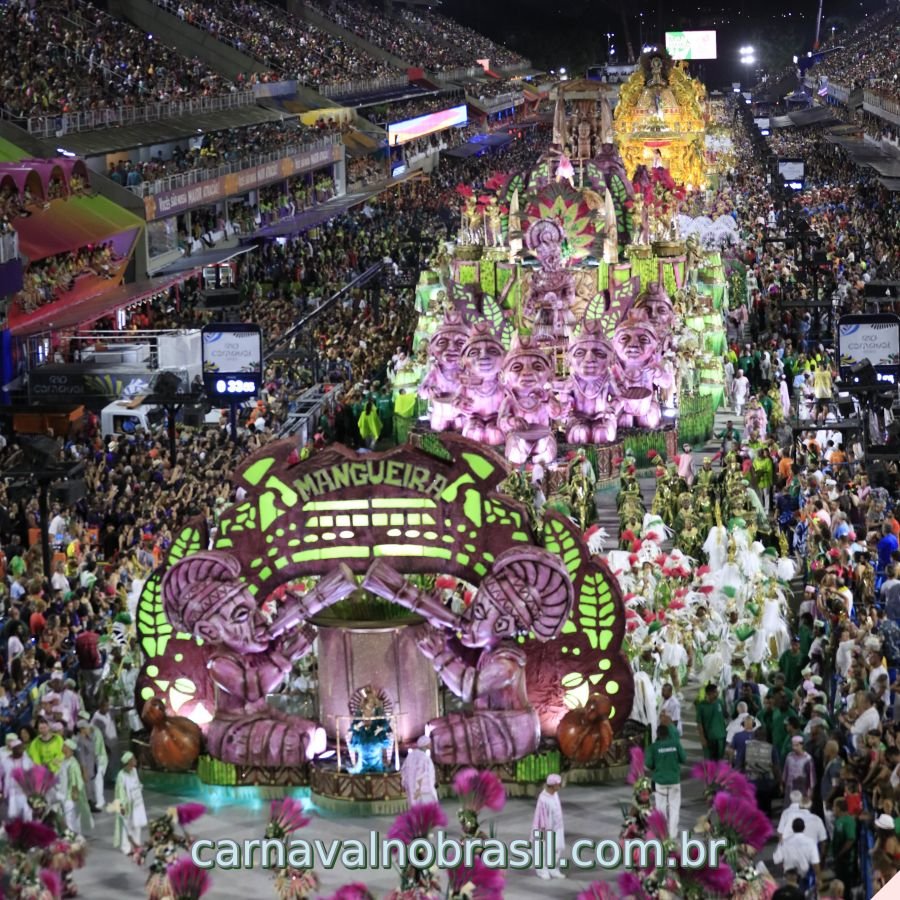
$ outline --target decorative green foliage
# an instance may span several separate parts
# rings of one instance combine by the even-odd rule
[[[168,621],[163,607],[161,585],[163,572],[157,570],[146,581],[139,600],[136,613],[136,629],[139,642],[144,655],[151,659],[164,654],[169,639],[175,634],[174,629]],[[188,555],[202,549],[202,540],[200,532],[196,527],[189,525],[183,529],[173,542],[168,555],[168,563],[171,565]],[[180,633],[175,636],[181,638],[191,638],[189,634]]]

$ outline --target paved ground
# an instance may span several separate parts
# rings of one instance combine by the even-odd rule
[[[89,900],[118,900],[142,897],[146,873],[112,848],[112,816],[100,814],[91,840],[87,867],[75,876],[83,897]],[[630,802],[631,789],[626,785],[594,787],[566,787],[561,794],[569,843],[581,838],[614,839],[619,835],[622,818],[620,804]],[[262,803],[256,809],[235,805],[222,805],[190,828],[197,838],[245,840],[262,837],[266,822],[266,809]],[[510,872],[507,877],[506,897],[515,900],[552,897],[573,898],[594,879],[612,880],[613,873],[570,871],[566,881],[542,881],[530,872]],[[210,900],[243,900],[250,897],[273,896],[269,874],[259,869],[251,871],[214,871]],[[300,835],[307,839],[367,839],[371,830],[386,833],[392,818],[339,819],[313,811],[313,823]],[[349,881],[363,881],[379,896],[398,884],[394,871],[350,872],[340,866],[333,871],[319,871],[323,897]],[[506,841],[529,836],[534,803],[531,799],[511,799],[504,811],[492,819],[496,836]],[[696,694],[696,684],[687,684],[684,694],[684,746],[691,764],[701,757],[691,702]],[[682,826],[690,828],[707,809],[695,784],[685,782]],[[618,531],[614,508],[615,491],[605,492],[602,521],[614,541]],[[146,796],[150,818],[175,802],[173,798],[148,791]],[[450,823],[449,833],[455,833],[456,807],[451,800],[442,804]],[[648,504],[652,498],[653,479],[642,482]],[[720,415],[717,429],[724,425],[725,417]]]
[[[142,897],[146,872],[112,848],[112,816],[102,813],[97,817],[86,868],[77,873],[76,879],[81,895],[89,900],[118,900]],[[621,825],[620,803],[628,802],[632,793],[627,786],[565,788],[561,795],[566,821],[567,838],[570,843],[581,838],[616,839]],[[198,838],[243,840],[262,837],[266,822],[266,811],[233,806],[219,809],[191,826],[191,832]],[[611,879],[610,873],[571,872],[565,881],[543,882],[531,872],[512,872],[507,875],[506,897],[514,900],[545,897],[572,898],[596,878]],[[268,875],[263,871],[214,871],[209,900],[242,900],[246,898],[273,896]],[[340,820],[314,814],[312,824],[299,835],[309,840],[360,839],[368,842],[370,829],[385,834],[392,820],[388,817],[365,819]],[[394,871],[349,872],[339,866],[333,872],[319,871],[323,896],[327,896],[341,885],[353,881],[364,881],[380,897],[398,883]],[[528,837],[534,804],[530,799],[509,800],[505,810],[492,818],[496,836],[503,840]],[[689,827],[704,811],[704,807],[693,786],[687,787],[682,822]],[[173,803],[172,798],[146,792],[151,817]],[[444,801],[443,806],[449,821],[448,834],[455,834],[456,808],[452,801]],[[687,738],[688,756],[696,759],[699,755],[696,742]]]

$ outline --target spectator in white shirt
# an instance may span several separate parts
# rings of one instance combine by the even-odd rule
[[[64,593],[70,591],[70,585],[67,577],[65,573],[65,566],[63,562],[59,562],[51,580],[51,586],[54,592],[60,592]]]
[[[874,689],[880,675],[888,675],[887,669],[882,663],[882,657],[878,651],[874,651],[870,654],[869,663],[872,668],[870,669],[868,681],[870,689]]]
[[[682,728],[680,700],[674,695],[672,685],[667,683],[662,686],[662,692],[663,702],[659,713],[667,715],[669,719],[680,735],[683,733]]]
[[[773,862],[783,865],[783,871],[796,870],[802,882],[812,868],[818,879],[820,860],[819,852],[814,840],[805,834],[805,824],[803,819],[798,816],[793,820],[790,834],[780,842],[773,856]]]
[[[869,731],[879,729],[880,719],[877,708],[875,708],[871,695],[867,692],[859,691],[856,697],[856,702],[859,712],[856,718],[849,725],[854,744],[854,748],[858,751],[864,748],[866,735]]]
[[[58,506],[54,510],[55,515],[51,518],[48,529],[51,540],[58,540],[66,535],[68,527],[66,518],[60,512]]]

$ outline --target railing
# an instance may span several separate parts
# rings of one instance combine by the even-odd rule
[[[352,290],[363,286],[378,276],[387,264],[382,261],[373,265],[368,269],[350,281],[329,298],[301,319],[277,340],[267,348],[265,356],[266,361],[288,345],[312,322],[323,313],[345,299]]]
[[[255,94],[251,89],[222,95],[167,101],[135,107],[123,106],[112,108],[43,116],[22,117],[5,110],[0,111],[0,116],[26,129],[31,135],[46,139],[72,132],[80,132],[143,124],[181,116],[192,116],[255,105]]]
[[[246,156],[234,162],[226,163],[213,167],[193,169],[187,172],[175,174],[151,181],[146,181],[136,185],[128,185],[128,189],[140,197],[150,196],[208,181],[215,180],[220,177],[272,162],[321,149],[341,143],[341,134],[331,134],[317,141],[304,144],[291,145],[268,153]]]
[[[515,105],[523,100],[523,94],[520,90],[496,95],[483,97],[467,92],[466,95],[467,100],[474,102],[488,110],[492,110],[504,108]]]
[[[519,63],[515,63],[500,67],[496,67],[496,71],[502,74],[512,75],[521,72],[527,71],[534,68],[530,59],[526,59]]]
[[[321,95],[330,98],[359,94],[374,93],[381,91],[408,86],[410,80],[405,76],[386,76],[381,78],[356,80],[319,85],[317,89]]]
[[[479,66],[474,67],[466,67],[443,70],[434,72],[436,79],[440,82],[449,82],[463,80],[469,80],[480,77],[484,75],[484,69]]]
[[[0,264],[2,264],[20,258],[18,236],[17,232],[9,232],[0,235]]]
[[[897,98],[885,96],[875,89],[865,89],[863,96],[863,108],[874,115],[884,118],[896,124],[900,124],[900,102]]]
[[[849,99],[850,93],[849,89],[839,84],[833,83],[830,80],[827,85],[828,91],[828,95],[841,104],[847,105]]]

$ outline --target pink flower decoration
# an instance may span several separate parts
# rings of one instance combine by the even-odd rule
[[[415,804],[405,812],[399,815],[391,826],[387,835],[389,839],[398,839],[407,844],[418,838],[427,838],[435,828],[442,827],[447,824],[446,816],[438,803]]]
[[[448,872],[448,878],[449,898],[464,897],[468,900],[503,900],[504,894],[505,878],[502,871],[488,867],[476,856],[473,867],[460,866]]]
[[[276,831],[283,836],[287,836],[295,831],[308,825],[311,819],[304,814],[302,803],[289,796],[282,799],[272,801],[270,807],[270,830]]]
[[[457,773],[453,783],[453,788],[459,799],[463,808],[477,812],[483,809],[499,811],[504,808],[506,800],[506,793],[502,783],[496,774],[488,770],[482,771],[472,768],[466,768]]]
[[[748,845],[760,851],[774,831],[770,821],[756,806],[755,800],[751,803],[724,792],[719,792],[714,798],[713,809],[718,817],[721,828],[732,833],[735,843]]]
[[[209,874],[197,866],[189,856],[184,856],[168,867],[167,873],[174,900],[198,900],[211,888],[211,880]]]
[[[189,824],[203,816],[207,810],[206,806],[199,803],[190,802],[181,804],[176,807],[178,821],[181,826]]]

